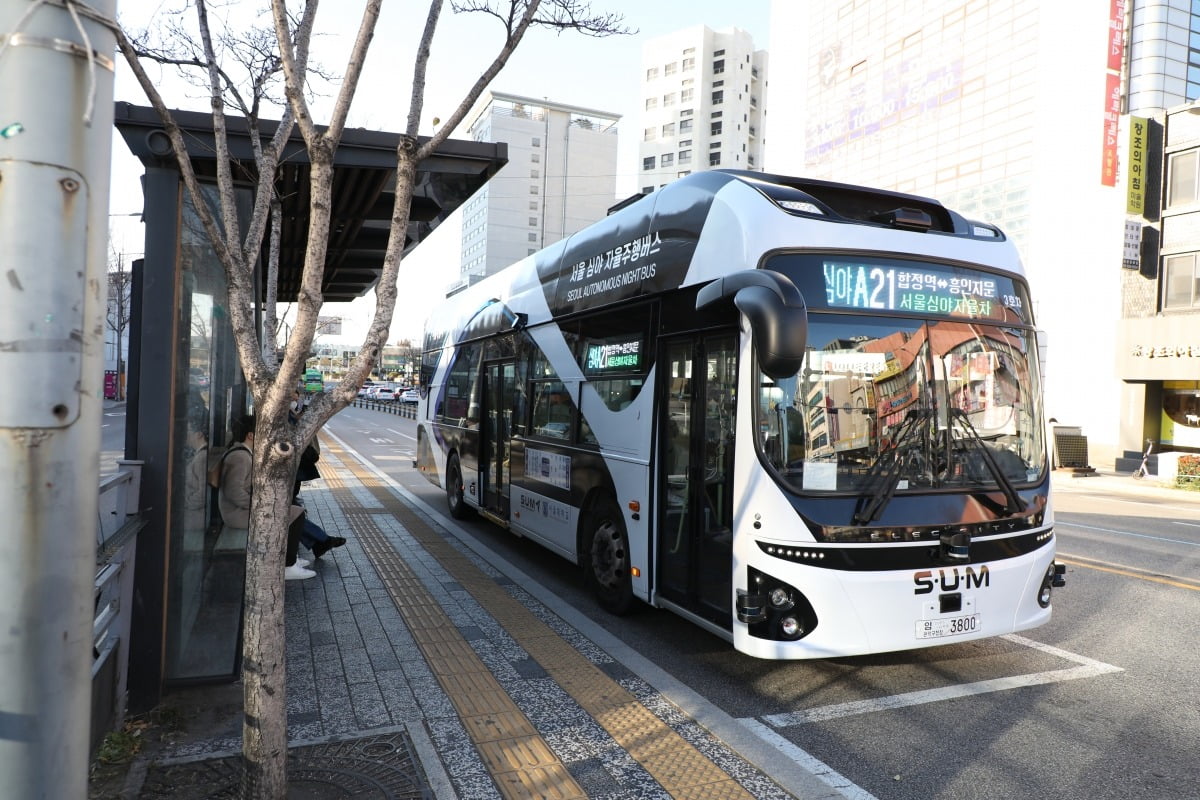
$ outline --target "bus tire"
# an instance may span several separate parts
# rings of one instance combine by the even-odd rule
[[[625,615],[633,609],[635,599],[632,593],[629,546],[623,518],[616,504],[606,499],[594,503],[584,521],[584,546],[583,561],[586,580],[600,606],[613,615]]]
[[[451,516],[456,519],[465,519],[470,515],[471,509],[466,503],[464,497],[464,483],[460,463],[457,454],[452,454],[447,462],[446,475],[446,489],[448,509]]]

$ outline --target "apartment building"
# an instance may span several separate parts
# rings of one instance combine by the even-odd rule
[[[642,133],[639,148],[639,186],[644,194],[693,171],[714,168],[761,170],[765,136],[767,72],[767,51],[755,49],[751,36],[741,29],[715,31],[701,24],[647,41],[643,48]]]
[[[604,217],[616,194],[618,114],[499,92],[487,92],[466,118],[469,137],[477,141],[504,142],[508,148],[508,164],[462,206],[460,275],[446,293],[451,294],[562,239]]]

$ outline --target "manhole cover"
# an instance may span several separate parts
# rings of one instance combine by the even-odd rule
[[[289,752],[287,797],[291,800],[338,800],[351,797],[366,800],[430,800],[433,795],[407,735],[402,732],[294,747]],[[180,763],[155,764],[149,769],[139,797],[148,800],[235,800],[239,795],[241,755]]]

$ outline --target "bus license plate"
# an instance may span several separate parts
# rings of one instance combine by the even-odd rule
[[[973,633],[981,629],[980,614],[974,614],[946,618],[916,621],[916,639],[927,639],[948,637]]]

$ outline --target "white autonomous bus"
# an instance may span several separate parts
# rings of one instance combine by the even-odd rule
[[[449,299],[429,317],[423,353],[417,467],[443,489],[455,517],[475,512],[578,563],[602,607],[620,615],[640,601],[674,611],[728,640],[743,653],[773,659],[819,658],[901,650],[992,636],[1039,626],[1051,617],[1051,589],[1065,583],[1055,555],[1039,355],[1030,297],[1016,250],[997,227],[969,221],[930,199],[834,183],[736,171],[709,171],[684,177]]]

